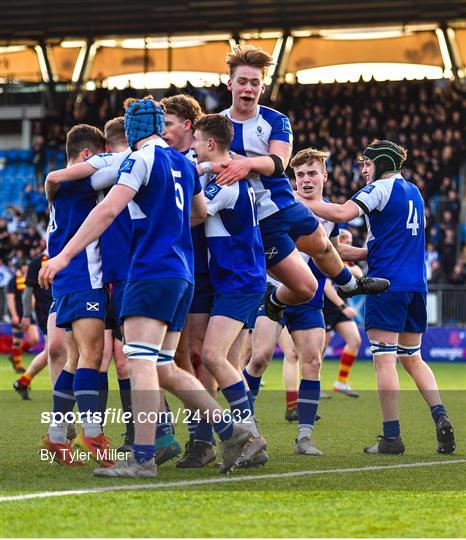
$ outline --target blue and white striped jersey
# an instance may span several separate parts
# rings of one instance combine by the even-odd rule
[[[254,191],[247,180],[242,180],[231,186],[219,186],[215,181],[215,175],[208,180],[204,191],[208,208],[208,217],[205,223],[205,228],[209,253],[209,269],[212,285],[215,293],[234,292],[245,294],[263,292],[266,286],[265,267],[265,257],[260,233],[257,221],[257,215],[254,200]]]
[[[256,116],[244,121],[232,120],[230,109],[224,110],[221,114],[225,115],[232,121],[234,128],[234,137],[231,149],[234,153],[248,157],[264,156],[269,154],[269,142],[273,140],[281,141],[292,145],[293,137],[290,123],[288,117],[273,109],[259,105]],[[280,177],[255,176],[248,179],[255,192],[258,217],[261,220],[294,203],[295,199],[288,177],[283,173]]]

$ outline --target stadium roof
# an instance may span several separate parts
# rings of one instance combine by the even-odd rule
[[[1,0],[0,41],[4,44],[71,38],[98,38],[112,36],[129,36],[191,34],[227,32],[234,34],[248,30],[264,31],[270,29],[288,30],[303,27],[338,27],[355,25],[362,26],[382,24],[401,24],[431,22],[441,23],[466,18],[466,2],[462,0],[448,0],[442,3],[435,0],[131,0],[82,0],[75,2],[56,0]]]

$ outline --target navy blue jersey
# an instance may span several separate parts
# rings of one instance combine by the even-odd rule
[[[161,278],[181,278],[193,284],[193,250],[190,229],[190,213],[193,196],[201,191],[199,179],[194,166],[185,156],[169,147],[162,139],[151,139],[138,151],[133,153],[121,164],[117,184],[125,185],[138,192],[128,206],[133,228],[131,247],[131,259],[128,275],[128,281],[136,281]]]
[[[424,203],[418,188],[413,184],[406,181],[399,173],[388,178],[377,180],[361,189],[352,199],[365,212],[368,231],[367,245],[368,251],[368,276],[375,276],[389,279],[391,283],[389,291],[427,292],[425,237],[424,230],[425,226]]]
[[[230,109],[224,110],[221,114],[226,115],[232,122],[234,129],[234,138],[230,149],[235,153],[248,157],[264,156],[269,155],[269,142],[273,140],[281,141],[292,145],[293,137],[289,119],[281,113],[273,109],[259,105],[256,116],[250,119],[242,121],[232,119]],[[288,177],[283,173],[280,177],[255,176],[248,179],[255,192],[258,217],[261,220],[294,203],[295,199]]]
[[[208,182],[204,191],[207,202],[209,216],[206,221],[205,228],[209,253],[209,271],[213,288],[215,293],[226,292],[254,293],[264,291],[266,283],[265,272],[265,257],[260,232],[257,221],[257,214],[254,198],[254,190],[245,179],[230,186],[218,186],[213,175]]]
[[[54,257],[60,253],[68,242],[75,234],[88,215],[96,205],[97,199],[97,194],[90,178],[79,181],[71,181],[60,184],[59,188],[51,205],[49,228],[48,250],[50,258]],[[71,260],[69,265],[55,276],[52,286],[52,293],[54,298],[73,292],[84,290],[101,288],[103,284],[102,277],[102,265],[99,238],[88,246]]]
[[[132,224],[128,208],[125,208],[117,217],[107,230],[101,236],[101,247],[103,279],[104,283],[107,284],[118,281],[125,281],[127,278],[129,265],[132,230]],[[98,154],[90,158],[88,161],[98,171],[92,175],[91,179],[98,178],[102,179],[103,175],[108,175],[108,182],[105,182],[110,185],[115,183],[118,176],[118,172],[122,162],[132,153],[129,148],[123,152],[102,154]]]

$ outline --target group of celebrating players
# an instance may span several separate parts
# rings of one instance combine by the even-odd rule
[[[238,45],[227,57],[233,106],[219,114],[204,114],[194,98],[179,94],[156,103],[151,97],[126,100],[124,116],[107,122],[104,134],[90,125],[74,126],[67,135],[68,168],[50,173],[45,186],[51,209],[47,260],[43,259],[38,281],[42,287],[52,286],[53,303],[48,318],[48,349],[62,349],[53,371],[53,412],[64,418],[77,405],[84,429],[77,437],[67,420],[52,422],[41,444],[62,464],[75,467],[84,463],[73,454],[75,447],[84,450],[100,464],[93,475],[109,477],[155,477],[157,466],[179,454],[164,390],[174,393],[192,413],[188,418],[189,440],[177,468],[200,468],[216,460],[214,432],[221,441],[221,472],[267,463],[266,441],[258,429],[254,409],[263,376],[279,338],[286,342],[285,351],[297,358],[302,376],[296,394],[291,389],[286,418],[299,421],[294,450],[298,455],[321,455],[312,436],[321,394],[320,373],[326,341],[326,322],[323,315],[325,293],[333,302],[333,326],[352,315],[343,299],[366,293],[365,325],[371,344],[383,417],[383,433],[376,443],[363,449],[368,454],[401,454],[405,451],[399,424],[397,358],[412,377],[433,413],[439,453],[455,452],[453,428],[441,400],[434,375],[420,355],[422,333],[427,329],[424,221],[424,203],[417,187],[403,179],[401,170],[408,153],[392,141],[373,141],[362,153],[362,174],[368,184],[344,204],[333,204],[323,198],[328,153],[309,147],[292,156],[292,130],[287,116],[258,104],[272,58],[259,48]],[[108,391],[107,370],[111,356],[115,357],[123,410],[129,413],[122,459],[115,462],[101,424]],[[338,223],[344,223],[365,214],[368,230],[367,249],[340,242]],[[359,346],[358,332],[349,332],[335,389],[355,396],[346,381]],[[368,276],[354,275],[342,261],[368,260]],[[289,163],[295,174],[296,192],[284,172]],[[219,389],[229,405],[225,411],[215,398]]]

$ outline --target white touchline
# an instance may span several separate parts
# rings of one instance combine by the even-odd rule
[[[378,465],[355,468],[325,469],[320,469],[259,475],[226,476],[204,479],[180,481],[164,482],[116,486],[98,487],[89,489],[61,491],[54,491],[33,493],[22,495],[6,496],[0,497],[0,502],[5,502],[65,496],[118,491],[134,491],[148,489],[153,489],[187,487],[191,486],[252,481],[282,478],[288,478],[327,474],[356,473],[374,471],[379,471],[395,469],[429,467],[441,465],[445,465],[466,463],[466,459],[455,459],[457,460],[403,463],[405,464],[382,465]]]

